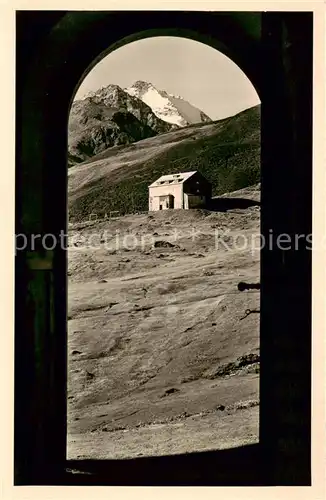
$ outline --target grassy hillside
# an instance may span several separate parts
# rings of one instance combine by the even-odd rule
[[[260,106],[256,106],[229,118],[204,125],[195,125],[140,141],[132,145],[112,147],[89,160],[69,168],[69,216],[71,221],[79,221],[88,217],[91,212],[95,212],[100,217],[116,209],[122,214],[146,210],[148,206],[148,185],[161,175],[169,173],[198,170],[212,183],[214,195],[243,188],[259,182],[260,178]]]

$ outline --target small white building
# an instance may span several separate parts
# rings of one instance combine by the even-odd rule
[[[149,211],[154,211],[170,209],[185,209],[206,207],[211,197],[211,185],[205,177],[197,171],[165,175],[159,178],[149,186]]]

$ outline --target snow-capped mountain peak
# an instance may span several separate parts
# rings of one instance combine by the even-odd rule
[[[136,97],[141,100],[149,106],[157,117],[169,123],[182,127],[192,124],[212,121],[207,115],[197,108],[192,105],[181,97],[170,94],[163,90],[159,90],[151,83],[139,80],[131,86],[124,89],[129,95]]]

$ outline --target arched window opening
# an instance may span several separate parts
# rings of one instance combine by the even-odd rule
[[[127,43],[108,54],[92,68],[76,90],[70,111],[68,127],[68,196],[70,231],[69,239],[68,406],[68,458],[124,458],[183,453],[229,447],[246,442],[258,442],[259,394],[259,313],[260,291],[253,289],[240,292],[238,282],[259,282],[259,247],[253,243],[253,235],[260,230],[260,102],[257,92],[244,72],[225,54],[195,39],[171,36],[152,36]]]

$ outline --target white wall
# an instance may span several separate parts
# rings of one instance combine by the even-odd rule
[[[154,211],[159,210],[159,196],[169,195],[169,194],[174,196],[174,208],[177,209],[183,208],[183,184],[173,184],[171,185],[166,185],[150,187],[149,190],[149,211]]]

